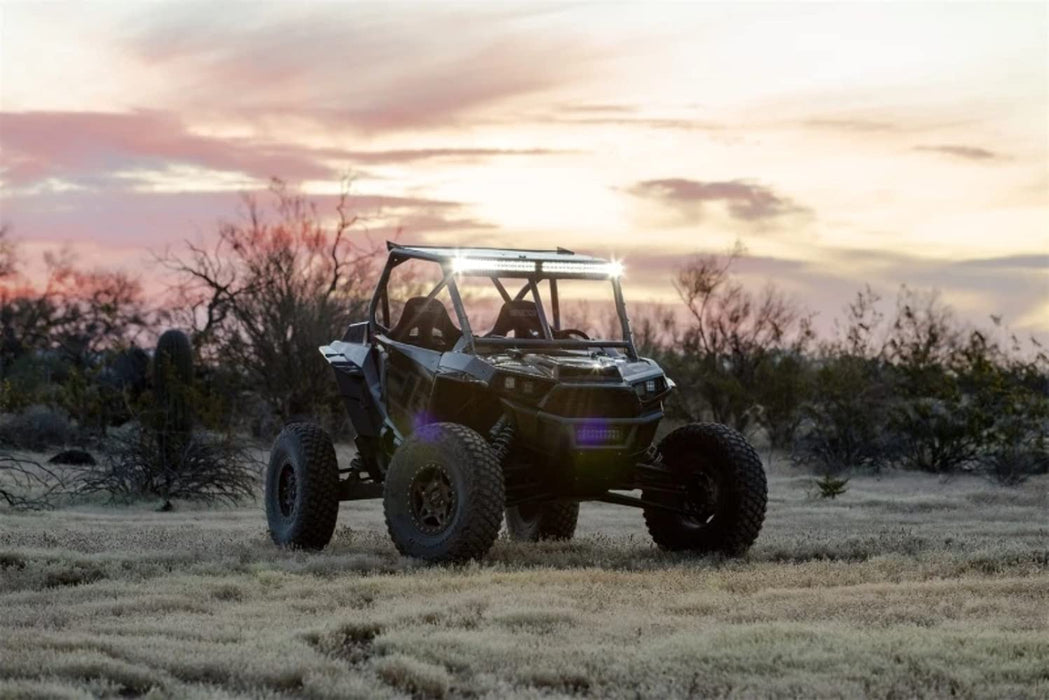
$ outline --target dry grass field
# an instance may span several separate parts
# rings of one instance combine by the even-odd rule
[[[343,504],[334,543],[321,554],[281,551],[269,543],[260,506],[158,513],[150,507],[83,506],[42,513],[0,515],[0,697],[148,696],[153,697],[500,697],[871,696],[1048,697],[1049,693],[1049,480],[1044,478],[1007,490],[970,477],[943,481],[912,475],[853,479],[848,492],[832,502],[812,499],[809,478],[772,476],[769,516],[760,541],[745,560],[695,559],[661,553],[651,545],[636,510],[584,504],[578,539],[568,544],[524,545],[501,540],[485,562],[464,567],[428,567],[398,557],[384,533],[379,502]]]

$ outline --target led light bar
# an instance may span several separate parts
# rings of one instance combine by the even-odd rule
[[[604,427],[586,425],[580,426],[576,429],[576,439],[580,444],[592,446],[604,444],[621,444],[624,439],[624,433],[622,428],[618,427]]]
[[[513,260],[501,260],[459,257],[455,257],[452,262],[453,271],[457,273],[484,271],[498,271],[533,272],[537,271],[535,261]]]
[[[566,262],[543,262],[543,272],[556,273],[597,274],[612,277],[618,277],[622,275],[624,270],[622,263],[615,261],[608,263],[588,263]]]

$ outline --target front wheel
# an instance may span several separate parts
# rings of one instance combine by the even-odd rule
[[[327,545],[333,535],[339,508],[337,459],[332,441],[326,432],[317,425],[306,423],[294,423],[285,427],[278,436],[272,448],[267,471],[265,501],[270,534],[275,544],[294,548],[321,549]]]
[[[757,453],[740,433],[720,424],[698,423],[684,426],[670,433],[657,448],[664,464],[675,476],[681,489],[679,493],[650,490],[643,491],[643,499],[688,511],[680,513],[654,508],[645,508],[644,517],[649,533],[660,548],[671,551],[719,552],[731,556],[739,556],[745,553],[757,538],[764,521],[767,501],[767,483],[765,473]]]
[[[552,501],[554,502],[525,504],[507,508],[505,514],[508,533],[512,540],[536,542],[542,540],[569,540],[573,537],[577,524],[579,509],[579,502]]]
[[[468,427],[452,423],[435,423],[421,427],[397,449],[386,473],[383,498],[386,523],[391,538],[401,554],[434,562],[459,562],[483,557],[495,541],[501,526],[505,496],[502,469],[496,456],[482,436]]]

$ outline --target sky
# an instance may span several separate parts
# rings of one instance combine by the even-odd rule
[[[864,284],[891,298],[900,285],[935,290],[966,320],[979,325],[994,312],[1016,331],[1049,334],[1049,3],[868,3],[484,4],[161,2],[59,4],[0,2],[0,221],[9,225],[28,258],[64,245],[86,266],[123,267],[155,282],[148,251],[213,236],[218,221],[237,216],[240,193],[261,191],[277,176],[317,198],[323,209],[349,174],[355,206],[378,239],[399,230],[402,243],[557,247],[625,260],[627,298],[639,302],[673,300],[673,271],[692,255],[726,250],[739,240],[749,252],[736,268],[749,285],[772,281],[813,312],[824,329]]]

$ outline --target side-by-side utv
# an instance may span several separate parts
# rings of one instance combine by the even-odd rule
[[[720,424],[698,423],[679,427],[653,446],[664,402],[675,386],[653,360],[637,356],[619,281],[620,264],[565,250],[462,249],[388,244],[389,255],[365,320],[349,325],[341,339],[319,349],[332,367],[356,434],[357,456],[347,465],[339,465],[330,436],[315,424],[297,423],[286,426],[273,445],[266,481],[266,506],[271,536],[279,545],[319,549],[332,537],[340,501],[382,497],[389,536],[402,554],[432,561],[461,561],[484,556],[498,535],[505,514],[509,536],[520,540],[567,539],[575,532],[580,500],[592,500],[641,508],[651,536],[662,549],[742,555],[756,539],[764,520],[767,494],[765,474],[757,453],[740,434]],[[613,332],[596,333],[578,318],[608,293]],[[568,298],[567,289],[586,288],[587,302]],[[570,306],[578,320],[568,323]]]

